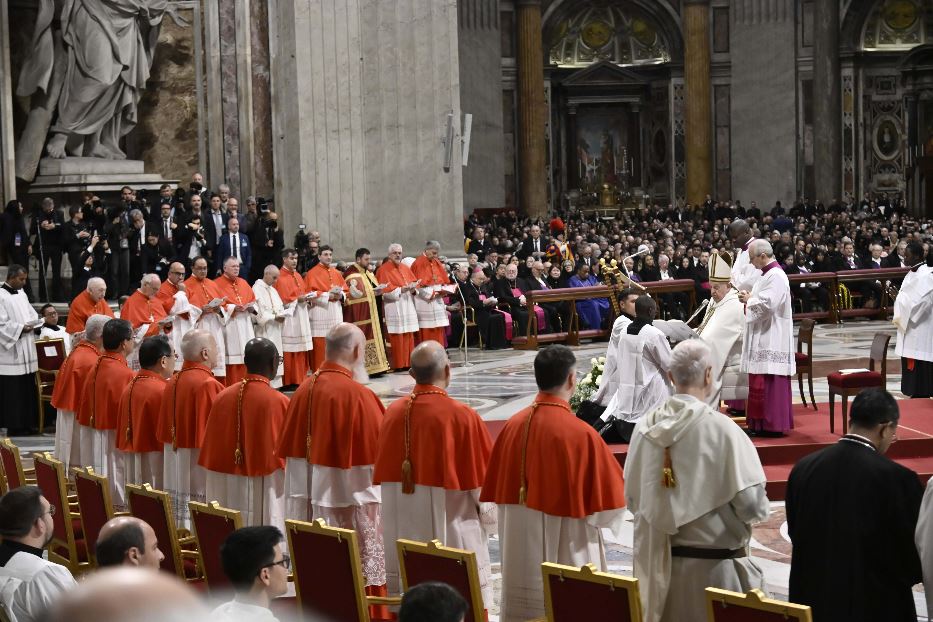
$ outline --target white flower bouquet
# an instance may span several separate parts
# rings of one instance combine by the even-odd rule
[[[572,410],[576,413],[583,402],[590,399],[597,391],[602,382],[602,376],[606,360],[605,356],[590,359],[591,369],[583,378],[578,381],[575,391],[569,402]]]

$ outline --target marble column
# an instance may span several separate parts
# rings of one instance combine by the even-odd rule
[[[438,240],[446,253],[462,253],[463,204],[460,129],[461,118],[456,0],[276,0],[270,3],[270,32],[276,204],[290,235],[300,222],[321,233],[322,240],[334,247],[338,258],[351,259],[355,249],[364,245],[380,257],[392,242],[402,243],[406,254],[418,255],[426,239]],[[448,117],[454,123],[449,166],[445,166]]]
[[[834,197],[841,198],[842,180],[841,80],[839,50],[840,9],[838,2],[815,2],[814,17],[813,81],[814,171],[816,198],[828,204]]]
[[[545,216],[548,210],[547,199],[546,142],[545,138],[547,111],[545,100],[541,7],[541,0],[517,0],[516,4],[519,130],[518,145],[520,202],[521,210],[531,217]]]
[[[14,143],[12,105],[13,107],[13,97],[10,55],[9,12],[7,0],[0,0],[0,191],[6,200],[16,199]]]
[[[684,99],[686,186],[686,200],[693,205],[700,204],[712,190],[712,132],[710,62],[710,21],[708,0],[684,0],[683,15],[683,27],[685,44],[684,81],[685,95]]]

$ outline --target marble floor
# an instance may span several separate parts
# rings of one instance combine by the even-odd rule
[[[470,349],[467,361],[462,350],[452,350],[448,351],[452,364],[452,381],[449,391],[451,396],[470,405],[486,420],[504,420],[530,403],[536,392],[532,364],[536,352],[506,350],[489,352]],[[851,321],[843,325],[816,325],[813,342],[815,360],[828,368],[840,368],[866,365],[870,345],[875,333],[881,332],[892,335],[888,357],[888,389],[900,399],[900,362],[894,354],[894,329],[890,322],[864,321]],[[752,547],[754,560],[763,568],[769,589],[775,598],[787,599],[791,544],[787,536],[783,502],[774,502],[770,519],[755,527]],[[630,515],[624,537],[619,542],[609,538],[607,555],[611,571],[626,575],[632,575],[632,525]],[[407,373],[396,373],[372,379],[369,385],[386,404],[408,394],[415,383]],[[574,348],[580,364],[578,372],[581,376],[589,370],[590,358],[605,354],[605,342],[585,344]],[[27,456],[34,451],[52,450],[51,436],[13,439]],[[500,580],[498,540],[494,537],[490,543],[497,600]],[[825,376],[816,375],[814,379],[814,391],[818,402],[828,401],[828,391]],[[919,619],[926,620],[926,608],[922,587],[918,586],[914,590]],[[490,620],[498,620],[498,602],[490,608]],[[800,399],[795,389],[794,401],[799,403]]]

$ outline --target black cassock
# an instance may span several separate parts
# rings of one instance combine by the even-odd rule
[[[477,328],[482,337],[486,349],[500,349],[508,346],[505,333],[505,319],[503,315],[490,310],[490,308],[485,306],[480,296],[481,294],[488,298],[492,295],[485,287],[477,288],[471,281],[461,290],[467,305],[474,309]]]
[[[917,618],[911,587],[922,580],[920,560],[913,540],[923,491],[916,473],[877,453],[870,445],[845,437],[834,445],[801,459],[790,473],[786,497],[786,515],[793,548],[789,590],[790,602],[812,606],[814,622],[915,622]]]

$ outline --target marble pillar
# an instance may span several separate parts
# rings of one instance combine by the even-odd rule
[[[10,58],[10,49],[9,12],[7,0],[0,0],[0,191],[6,200],[16,199],[14,143],[13,116],[13,93]]]
[[[505,203],[504,174],[502,83],[502,58],[498,0],[459,0],[458,5],[458,33],[460,89],[460,102],[463,115],[472,114],[471,146],[467,165],[463,167],[464,213],[468,214],[478,209],[503,207]]]
[[[794,46],[788,43],[795,40],[794,0],[735,0],[731,5],[730,49],[732,76],[730,90],[731,132],[732,197],[747,205],[756,200],[765,212],[778,200],[788,207],[796,195],[796,63]]]
[[[685,127],[686,201],[694,205],[699,205],[712,190],[712,134],[710,60],[710,21],[708,0],[684,0],[683,21],[685,52],[684,72],[685,104]]]
[[[356,247],[365,246],[381,257],[392,242],[401,242],[407,255],[418,255],[426,239],[437,239],[446,253],[462,253],[463,198],[459,132],[461,120],[456,0],[276,0],[270,2],[272,99],[276,206],[284,218],[285,230],[292,233],[300,222],[321,233],[322,242],[332,245],[340,258],[351,258]],[[448,117],[454,139],[446,146]]]
[[[842,156],[841,79],[839,52],[840,8],[838,2],[815,2],[814,17],[813,80],[814,176],[816,197],[827,204],[834,198],[841,198],[842,186]]]
[[[520,205],[523,212],[532,217],[544,217],[547,213],[546,129],[547,113],[543,72],[544,67],[542,33],[541,0],[516,0],[517,41],[517,59],[518,73],[517,80],[519,119],[519,129],[518,144]]]

